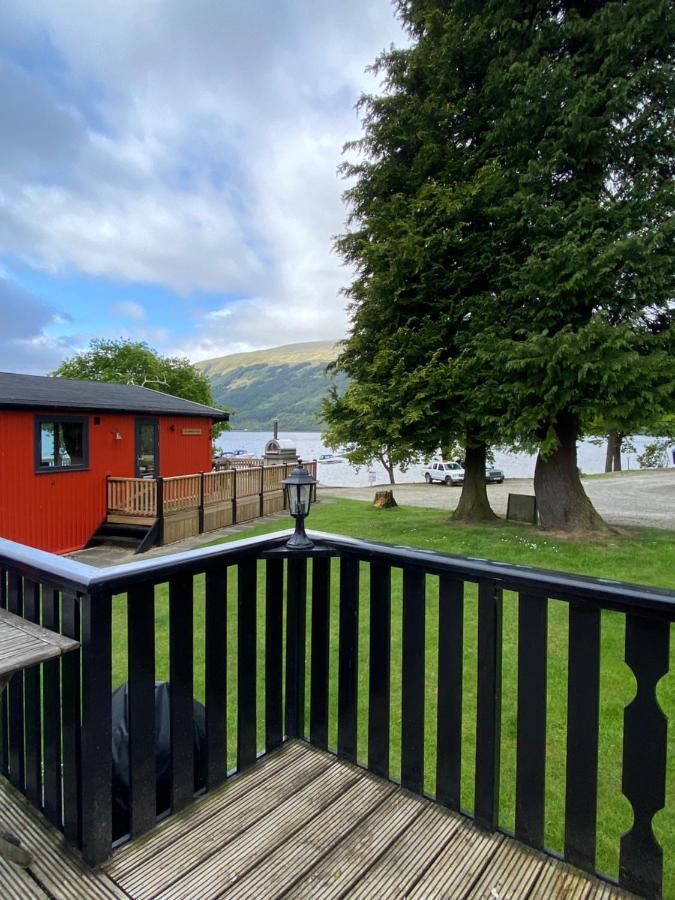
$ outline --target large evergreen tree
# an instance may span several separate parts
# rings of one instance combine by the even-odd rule
[[[362,98],[365,134],[357,146],[363,157],[344,169],[356,181],[346,194],[351,207],[348,233],[339,238],[338,248],[357,271],[351,287],[353,334],[339,362],[352,379],[369,376],[383,347],[393,346],[406,376],[389,379],[388,388],[410,403],[405,426],[423,442],[459,437],[469,448],[498,440],[540,448],[534,481],[543,525],[570,530],[603,526],[583,490],[576,467],[576,443],[585,421],[617,410],[630,420],[634,408],[656,406],[672,395],[672,176],[673,172],[672,77],[673,16],[664,0],[613,0],[609,2],[515,2],[511,0],[400,0],[397,10],[413,41],[409,48],[383,53],[375,68],[386,78],[384,95]]]

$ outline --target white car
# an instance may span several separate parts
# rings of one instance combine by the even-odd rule
[[[463,484],[464,476],[464,469],[456,462],[435,462],[429,465],[424,474],[425,480],[428,484],[437,481],[443,483],[448,486],[453,485],[459,485]]]

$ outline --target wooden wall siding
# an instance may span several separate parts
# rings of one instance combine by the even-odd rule
[[[212,457],[210,420],[198,417],[161,417],[160,426],[160,476],[169,477],[212,470]],[[194,430],[201,430],[201,434],[183,434],[183,429]]]
[[[36,415],[58,416],[72,414],[69,410],[35,410],[22,411],[0,410],[0,536],[31,546],[58,553],[79,549],[86,543],[106,515],[106,475],[131,478],[135,475],[135,415],[95,413],[89,414],[89,469],[75,471],[57,470],[36,474],[34,470],[34,423]],[[211,469],[210,420],[196,417],[160,417],[160,475],[172,476]],[[201,429],[201,435],[182,435],[182,428]]]
[[[106,514],[106,474],[132,476],[134,463],[133,418],[122,415],[100,415],[100,424],[94,425],[93,416],[89,416],[89,469],[76,471],[63,470],[36,474],[34,470],[34,415],[68,415],[69,410],[0,411],[0,536],[31,546],[54,552],[63,552],[83,546]],[[114,438],[117,431],[122,435],[121,441]]]
[[[157,517],[157,483],[154,479],[126,478],[109,477],[107,482],[108,513],[149,517]]]

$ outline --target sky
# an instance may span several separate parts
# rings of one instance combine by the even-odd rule
[[[377,79],[365,71],[383,48],[406,42],[388,0],[127,0],[93,4],[86,0],[1,0],[0,15],[0,371],[45,374],[97,337],[144,339],[163,354],[187,356],[191,361],[307,340],[340,339],[348,326],[342,288],[351,276],[332,250],[332,238],[345,227],[344,183],[337,174],[344,143],[361,135],[355,103],[362,92],[378,90]]]

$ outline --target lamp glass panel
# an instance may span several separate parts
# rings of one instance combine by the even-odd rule
[[[290,484],[286,486],[287,488],[288,504],[290,515],[295,516],[299,515],[299,498],[298,485]]]
[[[308,515],[311,501],[312,484],[303,484],[299,486],[299,492],[300,496],[299,501],[301,509],[301,514],[305,516]]]

